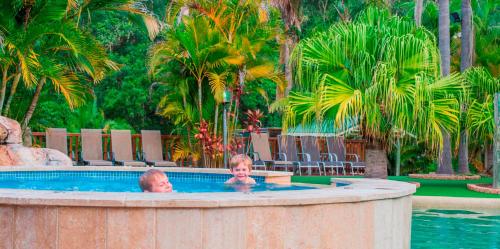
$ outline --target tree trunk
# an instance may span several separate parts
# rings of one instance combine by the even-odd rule
[[[423,0],[415,0],[415,6],[414,15],[416,26],[421,26],[421,21],[423,9]]]
[[[468,131],[465,129],[460,132],[460,139],[458,157],[458,173],[463,174],[470,174],[468,163]]]
[[[17,90],[17,87],[21,77],[21,73],[18,73],[15,77],[12,83],[11,89],[9,94],[9,98],[8,98],[6,103],[5,108],[3,111],[3,115],[6,116],[9,114],[10,108],[11,103],[15,94]]]
[[[473,54],[472,45],[472,39],[473,35],[472,28],[472,12],[470,0],[462,0],[462,4],[461,8],[462,14],[462,23],[461,46],[461,72],[463,72],[472,66],[472,52]],[[459,153],[458,157],[459,167],[458,171],[462,174],[469,174],[470,172],[468,166],[468,137],[467,130],[463,129],[460,134]],[[467,111],[467,107],[462,105],[462,110],[464,113]]]
[[[44,76],[38,83],[36,90],[31,103],[28,109],[22,122],[22,129],[23,133],[25,132],[27,127],[34,112],[38,102],[38,100],[44,85],[46,81],[46,79]]]
[[[493,145],[488,143],[489,142],[485,142],[485,162],[485,172],[483,173],[491,173],[491,172],[493,168],[493,161],[494,157],[493,150]]]
[[[9,66],[5,66],[5,67],[2,74],[2,84],[0,90],[0,113],[2,113],[3,109],[3,107],[6,91],[8,80],[8,75],[7,77],[8,71]]]
[[[202,79],[201,77],[197,79],[198,89],[198,100],[199,118],[200,125],[203,119],[202,100]],[[201,143],[201,160],[205,165],[203,166],[206,166],[206,160],[204,152],[204,143],[202,138]]]
[[[365,152],[365,158],[366,164],[365,173],[365,177],[370,178],[377,178],[386,179],[388,175],[387,170],[388,165],[387,152],[383,148],[380,143],[376,142],[372,144],[367,144]]]
[[[439,47],[441,62],[441,74],[444,78],[450,74],[450,27],[449,0],[439,0],[439,17],[438,21],[439,29]],[[451,141],[450,135],[447,130],[442,129],[443,141],[443,145],[440,152],[438,163],[438,167],[437,174],[453,174],[452,162]]]
[[[292,67],[290,61],[290,57],[292,52],[294,48],[294,44],[293,39],[292,37],[287,37],[284,46],[284,55],[283,59],[285,75],[285,79],[287,83],[287,86],[284,93],[285,98],[289,93],[293,87],[293,76]]]
[[[451,140],[450,135],[445,129],[441,129],[441,131],[443,135],[443,145],[441,149],[439,157],[437,173],[440,174],[454,174],[454,172],[452,166]]]
[[[441,75],[444,77],[450,75],[450,23],[449,4],[449,0],[439,0],[439,18],[438,22],[439,28],[439,48],[441,60]]]
[[[214,122],[214,136],[217,136],[218,120],[219,105],[220,104],[216,103],[215,113]]]
[[[462,14],[462,21],[461,26],[462,24],[461,39],[461,68],[460,66],[462,72],[472,66],[473,42],[473,32],[472,19],[472,15],[471,0],[462,0],[462,4],[461,8]]]

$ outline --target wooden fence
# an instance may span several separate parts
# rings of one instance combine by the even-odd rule
[[[81,148],[80,141],[80,133],[67,133],[68,141],[68,155],[74,160],[78,162]],[[359,139],[354,140],[345,140],[346,152],[349,153],[353,153],[359,155],[361,160],[365,161],[365,140]],[[169,155],[173,155],[174,151],[174,144],[179,140],[179,136],[175,135],[162,135],[161,138],[163,151],[169,153]],[[109,160],[108,153],[113,151],[111,141],[110,134],[102,134],[103,140],[103,157],[105,160]],[[139,155],[142,151],[142,139],[141,134],[132,134],[132,145],[133,151]],[[33,132],[33,147],[45,147],[45,132]],[[270,147],[273,158],[277,158],[278,148],[278,144],[277,137],[274,136],[269,138]],[[321,151],[326,152],[326,142],[324,139],[320,139],[320,143]],[[247,151],[246,146],[249,146],[248,138],[241,138],[244,146],[245,146],[244,151]],[[300,141],[297,136],[297,145],[300,151]],[[187,166],[187,162],[180,162],[180,166]],[[169,160],[169,158],[165,158],[165,160]]]

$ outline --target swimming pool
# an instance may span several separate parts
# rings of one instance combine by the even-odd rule
[[[439,249],[461,248],[468,249],[500,249],[500,209],[496,212],[487,211],[488,213],[478,211],[450,210],[428,209],[430,210],[414,210],[412,220],[412,228],[411,249],[428,249],[426,248]]]
[[[117,192],[141,192],[138,183],[138,178],[144,172],[136,171],[27,171],[17,172],[0,172],[0,188],[26,189],[35,190],[76,191]],[[245,192],[266,191],[296,190],[313,189],[314,187],[290,185],[283,185],[264,183],[264,176],[253,176],[257,183],[248,188],[245,186],[228,186],[223,183],[233,175],[226,174],[192,173],[172,172],[168,172],[168,176],[170,181],[173,185],[175,192],[189,193],[202,192],[230,192],[241,191]]]

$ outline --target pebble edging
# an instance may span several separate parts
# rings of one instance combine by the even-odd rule
[[[482,177],[479,175],[451,175],[431,174],[409,174],[409,177],[412,178],[426,179],[445,180],[478,180]]]
[[[491,184],[467,184],[467,188],[470,190],[478,192],[493,194],[496,194],[500,195],[500,189],[494,189]]]

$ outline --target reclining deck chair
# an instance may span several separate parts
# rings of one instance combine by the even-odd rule
[[[336,155],[337,159],[345,164],[349,165],[350,167],[351,174],[355,174],[355,169],[357,169],[359,174],[361,169],[365,170],[365,162],[360,161],[360,159],[359,155],[355,154],[348,154],[346,153],[346,149],[344,143],[344,138],[342,137],[335,137],[331,136],[326,138],[327,144],[328,152],[333,155]],[[352,160],[347,160],[347,156],[354,158],[353,162]]]
[[[336,156],[331,156],[333,155],[327,153],[323,154],[320,151],[318,140],[318,136],[302,136],[300,137],[302,153],[309,156],[309,161],[316,162],[323,166],[323,171],[326,176],[327,169],[330,169],[332,176],[334,171],[338,174],[340,168],[345,176],[345,169],[343,163],[337,160]]]
[[[134,160],[134,154],[132,150],[131,135],[130,130],[111,130],[111,142],[113,151],[112,156],[113,161],[121,165],[134,166],[146,166],[145,162]]]
[[[76,162],[72,160],[74,160],[74,155],[69,155],[68,151],[67,132],[66,128],[47,128],[46,131],[46,148],[55,149],[69,156],[73,162],[73,165],[76,165]]]
[[[164,158],[162,150],[161,135],[160,131],[156,130],[141,130],[142,138],[142,149],[143,151],[142,158],[148,165],[166,167],[177,167],[176,163],[172,161],[168,161],[164,160]]]
[[[288,161],[284,160],[273,160],[271,153],[269,141],[269,133],[251,133],[251,141],[253,149],[254,156],[254,168],[258,169],[258,168],[262,166],[255,167],[257,165],[261,165],[265,168],[265,163],[271,163],[274,171],[277,168],[284,168],[287,172],[289,167],[293,169],[293,162]]]
[[[95,166],[113,166],[113,162],[103,159],[102,134],[102,129],[81,129],[81,137],[82,147],[81,154],[80,158],[84,165]]]
[[[312,169],[317,169],[320,175],[322,175],[321,166],[322,166],[321,162],[317,161],[312,161],[310,155],[302,153],[299,153],[297,149],[296,140],[295,136],[287,135],[278,135],[278,146],[281,154],[285,156],[285,160],[293,161],[296,166],[300,176],[302,173],[302,169],[304,168],[308,169],[308,173],[311,174]]]

